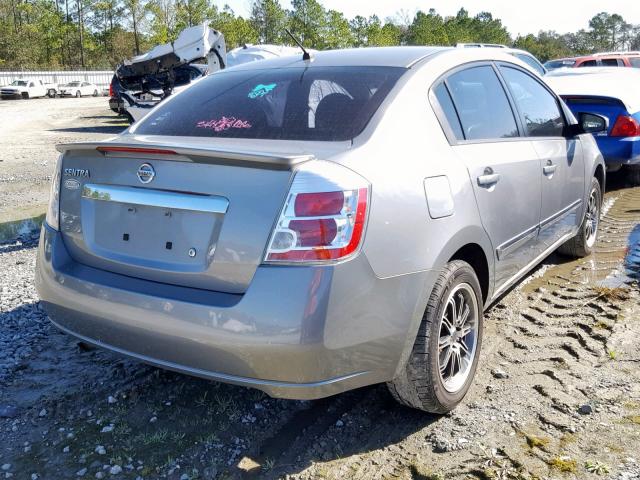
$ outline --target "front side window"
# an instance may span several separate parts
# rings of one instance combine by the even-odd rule
[[[555,97],[533,77],[517,69],[508,67],[500,67],[502,73],[511,92],[517,107],[524,120],[527,135],[533,137],[553,137],[562,136],[564,129],[564,120]]]
[[[288,67],[275,69],[232,69],[210,75],[164,103],[131,130],[138,134],[259,139],[343,141],[352,139],[362,131],[406,69],[391,67]]]
[[[447,78],[446,83],[460,120],[465,140],[479,140],[518,137],[518,130],[516,121],[505,92],[495,72],[491,66],[476,66],[454,73]]]

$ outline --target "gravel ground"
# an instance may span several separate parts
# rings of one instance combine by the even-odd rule
[[[48,197],[49,181],[58,153],[54,148],[57,143],[108,138],[127,128],[122,118],[115,115],[108,107],[108,97],[86,97],[84,98],[66,98],[18,100],[8,100],[0,101],[0,163],[0,222],[44,212]]]
[[[640,324],[640,189],[610,185],[596,253],[586,260],[571,261],[553,255],[517,287],[509,291],[486,315],[484,342],[476,382],[464,403],[448,416],[432,416],[396,405],[383,386],[374,386],[313,402],[274,400],[257,391],[202,380],[159,370],[102,350],[89,349],[50,325],[38,302],[33,283],[37,237],[0,247],[0,479],[142,479],[285,478],[300,480],[321,478],[408,479],[640,479]],[[86,99],[93,116],[106,115],[107,119],[84,119],[109,126],[113,119],[96,99]],[[21,162],[46,176],[46,169],[27,159],[30,146],[25,144]],[[19,199],[0,182],[0,205],[8,199],[18,205]],[[57,132],[55,141],[79,138],[77,134]],[[73,99],[36,101],[43,106],[53,102],[71,106]],[[0,102],[0,117],[8,109],[22,106]],[[79,136],[105,134],[83,131]]]

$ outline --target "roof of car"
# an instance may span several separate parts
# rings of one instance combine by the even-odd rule
[[[402,47],[374,47],[321,51],[313,52],[312,66],[370,66],[409,67],[422,59],[447,50],[456,50],[452,47],[437,47],[406,46]],[[275,68],[292,65],[303,62],[301,54],[270,59],[260,60],[260,68]],[[233,70],[248,68],[255,68],[255,62],[233,66]]]
[[[545,76],[546,82],[559,94],[563,96],[577,95],[617,98],[622,101],[630,113],[640,112],[640,91],[637,87],[640,82],[640,70],[629,68],[607,67],[593,67],[586,69],[579,69],[565,68],[554,70]]]

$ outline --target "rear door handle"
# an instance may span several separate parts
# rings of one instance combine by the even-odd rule
[[[548,176],[554,174],[557,168],[557,167],[558,166],[554,165],[550,160],[546,162],[548,163],[543,167],[543,173]]]
[[[500,174],[496,174],[491,167],[487,167],[484,171],[483,175],[478,176],[477,179],[478,185],[482,187],[489,187],[495,185],[500,180],[501,176]]]

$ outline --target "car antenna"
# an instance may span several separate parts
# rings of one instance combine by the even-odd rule
[[[312,55],[308,52],[300,41],[291,33],[289,29],[285,28],[285,31],[301,49],[303,52],[303,60],[307,61],[312,59]]]

